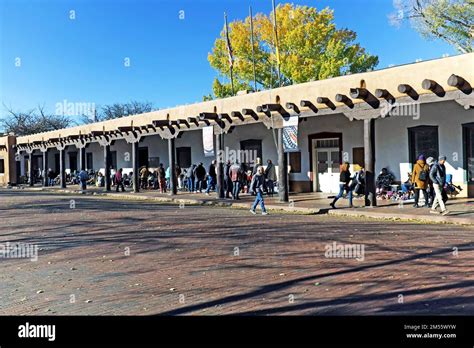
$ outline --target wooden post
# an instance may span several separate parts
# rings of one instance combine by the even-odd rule
[[[175,138],[169,138],[168,141],[168,152],[169,158],[170,180],[170,187],[169,194],[172,195],[176,195],[177,193],[177,180],[175,166]]]
[[[34,186],[34,179],[33,162],[33,155],[34,151],[33,149],[30,151],[28,151],[29,157],[29,185],[30,187]]]
[[[279,127],[278,132],[278,161],[279,171],[278,188],[279,198],[280,202],[289,202],[288,176],[288,167],[287,156],[284,151],[283,134],[283,129]]]
[[[365,206],[370,206],[372,207],[377,205],[376,201],[375,178],[375,119],[364,119],[364,139],[365,173]]]
[[[133,192],[137,194],[140,190],[139,183],[139,168],[138,159],[139,145],[139,141],[134,141],[136,142],[132,142],[132,157],[133,177]]]
[[[84,144],[84,147],[80,147],[79,150],[79,169],[82,170],[86,170],[86,149]]]
[[[221,153],[223,146],[223,135],[222,133],[218,133],[217,135],[216,133],[216,161],[217,165],[216,169],[217,179],[216,188],[217,196],[220,200],[225,198],[224,185],[224,160],[221,155]]]
[[[43,187],[47,187],[48,185],[48,156],[48,149],[46,148],[42,148],[41,150],[43,154],[42,156],[43,170]]]
[[[59,149],[60,169],[60,187],[62,188],[66,188],[66,182],[65,163],[65,148],[64,146],[60,148]]]
[[[108,144],[104,146],[104,154],[105,178],[105,188],[104,186],[105,191],[111,191],[111,181],[110,174],[111,176],[110,167],[110,145]]]

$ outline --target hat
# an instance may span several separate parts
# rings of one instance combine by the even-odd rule
[[[423,160],[424,162],[426,158],[425,157],[425,156],[422,154],[418,156],[418,160]]]
[[[446,160],[446,156],[439,156],[438,160],[441,161],[442,160]]]
[[[426,162],[428,165],[432,165],[434,162],[434,158],[432,157],[428,157],[426,160]]]

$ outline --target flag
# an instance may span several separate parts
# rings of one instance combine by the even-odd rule
[[[227,16],[225,12],[224,14],[225,22],[225,26],[226,42],[228,51],[229,59],[229,63],[230,67],[233,67],[234,60],[233,58],[233,54],[230,40],[228,27],[227,20]]]
[[[274,0],[272,1],[273,7],[273,17],[274,21],[273,22],[274,30],[275,46],[275,50],[277,62],[278,65],[280,65],[280,60],[279,45],[278,41],[277,24],[276,11],[275,6],[275,2]]]

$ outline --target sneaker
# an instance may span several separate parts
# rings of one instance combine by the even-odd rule
[[[262,215],[268,215],[268,212],[264,211],[263,213],[262,211]]]
[[[450,213],[447,209],[443,211],[442,210],[441,215],[443,215],[444,216],[449,214]]]
[[[334,209],[336,209],[335,205],[333,204],[335,203],[330,203],[330,206]]]
[[[430,213],[435,214],[441,214],[436,210],[431,209],[430,212]]]
[[[251,209],[250,208],[250,212],[255,215],[256,215],[256,211],[255,211]]]

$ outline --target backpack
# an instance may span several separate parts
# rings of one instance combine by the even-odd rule
[[[426,181],[427,179],[428,173],[423,169],[422,169],[419,174],[419,180],[422,181]]]

